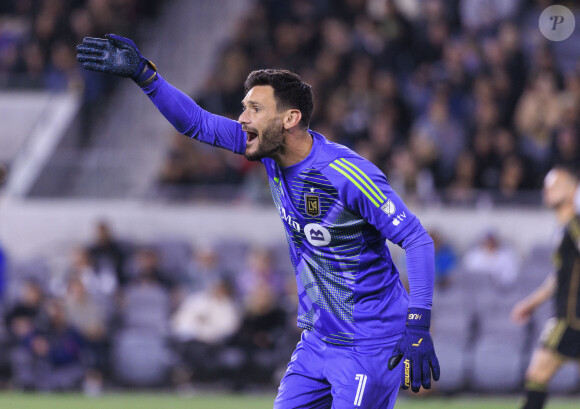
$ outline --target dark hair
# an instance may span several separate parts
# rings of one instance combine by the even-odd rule
[[[262,69],[253,71],[249,74],[244,84],[246,93],[255,86],[269,85],[273,88],[278,110],[287,109],[297,109],[301,112],[302,116],[300,123],[303,128],[308,128],[314,107],[311,86],[303,82],[300,76],[287,70],[275,69]]]

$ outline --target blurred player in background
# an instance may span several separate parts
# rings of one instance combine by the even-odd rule
[[[547,322],[541,337],[541,346],[536,349],[526,373],[526,399],[523,409],[543,409],[546,398],[546,386],[564,362],[571,359],[580,360],[580,217],[576,212],[575,199],[578,188],[578,177],[574,171],[564,167],[555,167],[545,176],[544,187],[544,201],[547,206],[555,211],[558,223],[561,227],[561,238],[554,257],[555,272],[549,275],[539,288],[526,298],[515,305],[512,311],[512,318],[520,324],[528,321],[536,308],[555,295],[556,316]]]
[[[249,160],[261,161],[266,169],[273,199],[285,227],[292,262],[296,273],[299,299],[298,324],[304,331],[281,383],[274,408],[393,408],[400,384],[418,393],[420,387],[431,388],[431,373],[436,381],[439,377],[439,367],[429,331],[434,277],[434,250],[432,240],[420,223],[391,188],[382,171],[348,148],[331,142],[308,128],[313,108],[312,91],[296,74],[283,70],[260,70],[250,73],[245,83],[246,95],[242,102],[243,111],[237,122],[202,110],[193,100],[169,84],[158,74],[155,66],[143,57],[130,39],[108,34],[106,39],[87,38],[77,47],[78,57],[84,68],[132,78],[145,92],[163,115],[182,133],[203,142],[242,154]],[[386,238],[406,250],[410,297],[405,291],[386,245]]]

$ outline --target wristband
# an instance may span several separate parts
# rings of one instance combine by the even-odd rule
[[[420,327],[424,328],[428,330],[430,328],[431,316],[431,310],[426,309],[422,308],[417,308],[413,307],[408,309],[406,326]]]

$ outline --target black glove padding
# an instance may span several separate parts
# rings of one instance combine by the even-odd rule
[[[83,68],[87,69],[111,74],[123,77],[129,77],[139,84],[152,81],[156,74],[156,69],[154,65],[145,58],[143,56],[133,41],[127,38],[111,34],[107,34],[106,39],[89,37],[84,38],[83,43],[77,46],[77,60],[82,63]]]

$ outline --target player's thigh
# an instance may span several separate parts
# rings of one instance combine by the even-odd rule
[[[387,362],[396,343],[379,347],[354,347],[352,353],[341,356],[337,355],[328,365],[328,378],[332,386],[332,392],[333,400],[332,409],[349,409],[356,408],[389,409],[393,408],[400,388],[401,374],[401,364],[391,371],[387,367]]]
[[[281,381],[277,396],[274,403],[274,409],[292,409],[297,408],[320,409],[329,409],[332,403],[331,388],[324,376],[324,369],[326,365],[326,359],[327,348],[325,344],[310,332],[304,331],[288,365],[287,371]]]
[[[548,382],[558,370],[564,362],[564,359],[556,352],[543,346],[536,349],[533,354],[530,363],[526,372],[526,379],[529,381],[535,382],[543,384]]]
[[[302,374],[288,372],[282,379],[278,393],[274,403],[274,409],[293,409],[297,408],[310,409],[330,409],[332,402],[331,389],[329,383],[319,380],[310,378]]]

